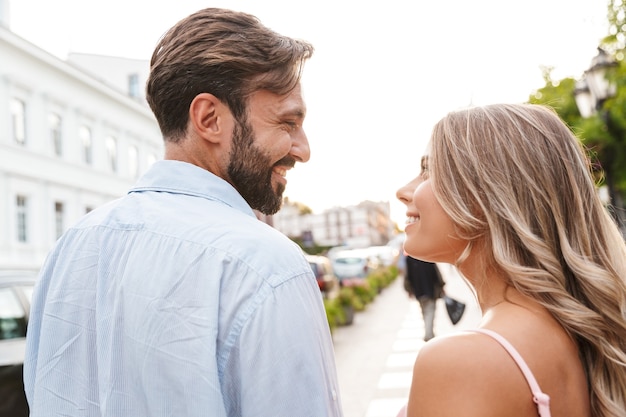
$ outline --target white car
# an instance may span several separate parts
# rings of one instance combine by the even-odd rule
[[[0,397],[2,401],[0,408],[0,415],[23,416],[28,416],[28,408],[23,387],[23,363],[25,354],[26,332],[33,288],[37,275],[37,271],[0,271]]]
[[[332,259],[333,267],[335,274],[341,283],[342,280],[356,278],[365,278],[367,275],[380,266],[380,262],[377,257],[373,255],[366,249],[346,249],[333,254]]]
[[[393,247],[384,245],[386,246],[372,246],[367,249],[372,256],[377,256],[382,266],[389,266],[394,265],[397,261],[399,254],[399,250]]]

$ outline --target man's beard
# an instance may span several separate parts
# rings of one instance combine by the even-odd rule
[[[255,146],[255,140],[252,129],[246,120],[236,122],[233,134],[232,145],[228,167],[227,171],[232,184],[252,208],[266,215],[274,214],[281,208],[282,200],[282,195],[285,189],[284,184],[278,184],[275,191],[272,186],[272,168],[271,159]],[[277,165],[293,166],[296,162],[292,157],[287,156],[277,163]]]

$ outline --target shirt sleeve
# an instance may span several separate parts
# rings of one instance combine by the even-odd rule
[[[233,348],[226,363],[223,376],[224,395],[229,415],[241,415],[253,417],[284,416],[318,417],[323,416],[342,416],[332,342],[319,289],[308,275],[304,274],[286,281],[275,287],[268,288],[268,294],[258,306],[242,329],[239,339]]]

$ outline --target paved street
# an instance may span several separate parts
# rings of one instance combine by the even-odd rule
[[[424,327],[418,303],[415,299],[409,298],[402,285],[403,279],[401,275],[387,288],[362,312],[356,314],[353,325],[337,328],[333,333],[339,380],[345,417],[394,417],[407,399],[411,381],[412,367],[416,356],[423,344]],[[447,265],[439,265],[446,284],[445,289],[447,294],[467,304],[464,316],[456,326],[452,325],[447,315],[443,300],[438,301],[435,323],[435,335],[441,335],[476,326],[480,319],[480,312],[468,287],[453,269]]]

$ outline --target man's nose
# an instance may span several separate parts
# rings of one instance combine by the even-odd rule
[[[307,162],[310,158],[310,148],[307,136],[303,129],[300,129],[294,136],[292,146],[290,153],[298,162]]]

